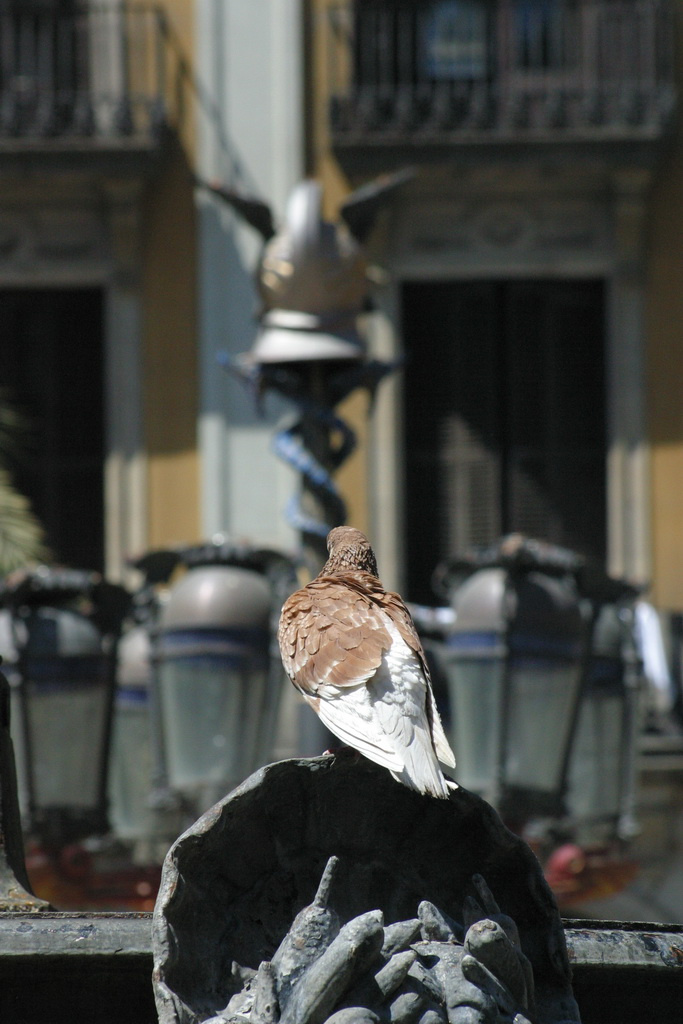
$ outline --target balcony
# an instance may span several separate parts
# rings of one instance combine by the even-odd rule
[[[326,60],[329,78],[329,125],[333,145],[339,156],[367,162],[373,152],[386,162],[390,150],[397,151],[401,159],[451,155],[490,149],[528,151],[529,144],[571,145],[595,154],[595,145],[629,147],[635,157],[645,155],[669,132],[675,107],[672,11],[664,0],[471,0],[368,0],[333,5],[327,12]]]
[[[58,4],[44,0],[0,1],[0,161],[25,160],[31,154],[48,161],[60,158],[70,160],[85,153],[108,166],[124,158],[138,160],[158,151],[168,125],[169,39],[164,13],[158,8],[138,5],[128,6],[116,0],[88,5]]]

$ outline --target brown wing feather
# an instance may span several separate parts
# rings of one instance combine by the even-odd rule
[[[320,577],[292,595],[283,605],[278,635],[285,669],[294,683],[306,694],[315,695],[321,686],[328,684],[342,687],[356,685],[372,676],[381,663],[382,653],[391,645],[391,638],[384,624],[377,604],[362,578],[369,574],[348,572],[331,577]]]
[[[290,597],[283,606],[278,635],[285,670],[292,681],[314,707],[319,705],[319,692],[322,697],[327,684],[337,687],[356,686],[371,679],[381,663],[383,653],[392,643],[386,624],[387,615],[408,645],[419,658],[427,681],[425,709],[437,755],[442,762],[454,766],[454,758],[441,724],[431,688],[430,674],[423,648],[408,609],[399,595],[385,590],[375,576],[363,571],[351,570],[326,577],[320,576]]]
[[[382,608],[389,616],[406,643],[419,656],[424,672],[429,680],[430,674],[423,647],[409,611],[399,594],[385,591],[378,602]]]

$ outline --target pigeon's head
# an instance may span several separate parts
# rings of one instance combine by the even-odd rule
[[[378,577],[377,562],[371,546],[366,536],[360,531],[352,527],[340,526],[331,530],[327,538],[327,545],[329,557],[323,572],[327,573],[347,569],[362,570]]]

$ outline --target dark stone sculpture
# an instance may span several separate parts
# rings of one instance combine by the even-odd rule
[[[367,911],[340,928],[338,915],[328,906],[330,883],[339,859],[331,857],[313,903],[298,914],[271,961],[263,961],[257,971],[250,971],[241,991],[232,997],[223,1013],[211,1018],[206,1024],[323,1024],[349,1024],[361,1020],[407,1024],[418,1019],[423,1024],[446,1024],[453,1021],[498,1021],[514,1015],[515,1024],[528,1024],[528,1019],[519,1009],[533,1013],[534,987],[532,967],[522,952],[514,922],[501,913],[483,879],[476,875],[472,882],[490,915],[470,896],[467,912],[475,917],[462,942],[457,937],[460,927],[426,900],[419,905],[417,918],[384,927],[382,911]]]
[[[0,913],[8,911],[30,913],[52,909],[48,903],[32,894],[24,860],[24,850],[17,787],[16,769],[13,744],[10,733],[10,688],[6,676],[0,670]]]
[[[446,801],[422,796],[395,782],[387,772],[365,760],[328,756],[316,759],[285,761],[263,768],[203,816],[168,852],[154,918],[155,991],[160,1024],[242,1024],[368,1024],[375,1021],[428,1024],[562,1024],[580,1021],[571,988],[562,924],[538,862],[524,842],[507,830],[488,803],[460,788]]]

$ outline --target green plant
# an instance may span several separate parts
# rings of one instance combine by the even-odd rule
[[[39,521],[32,511],[29,500],[15,488],[10,468],[11,462],[21,458],[26,437],[29,429],[25,419],[15,407],[7,391],[0,388],[0,576],[33,562],[45,560],[50,556],[44,542],[44,531]]]

